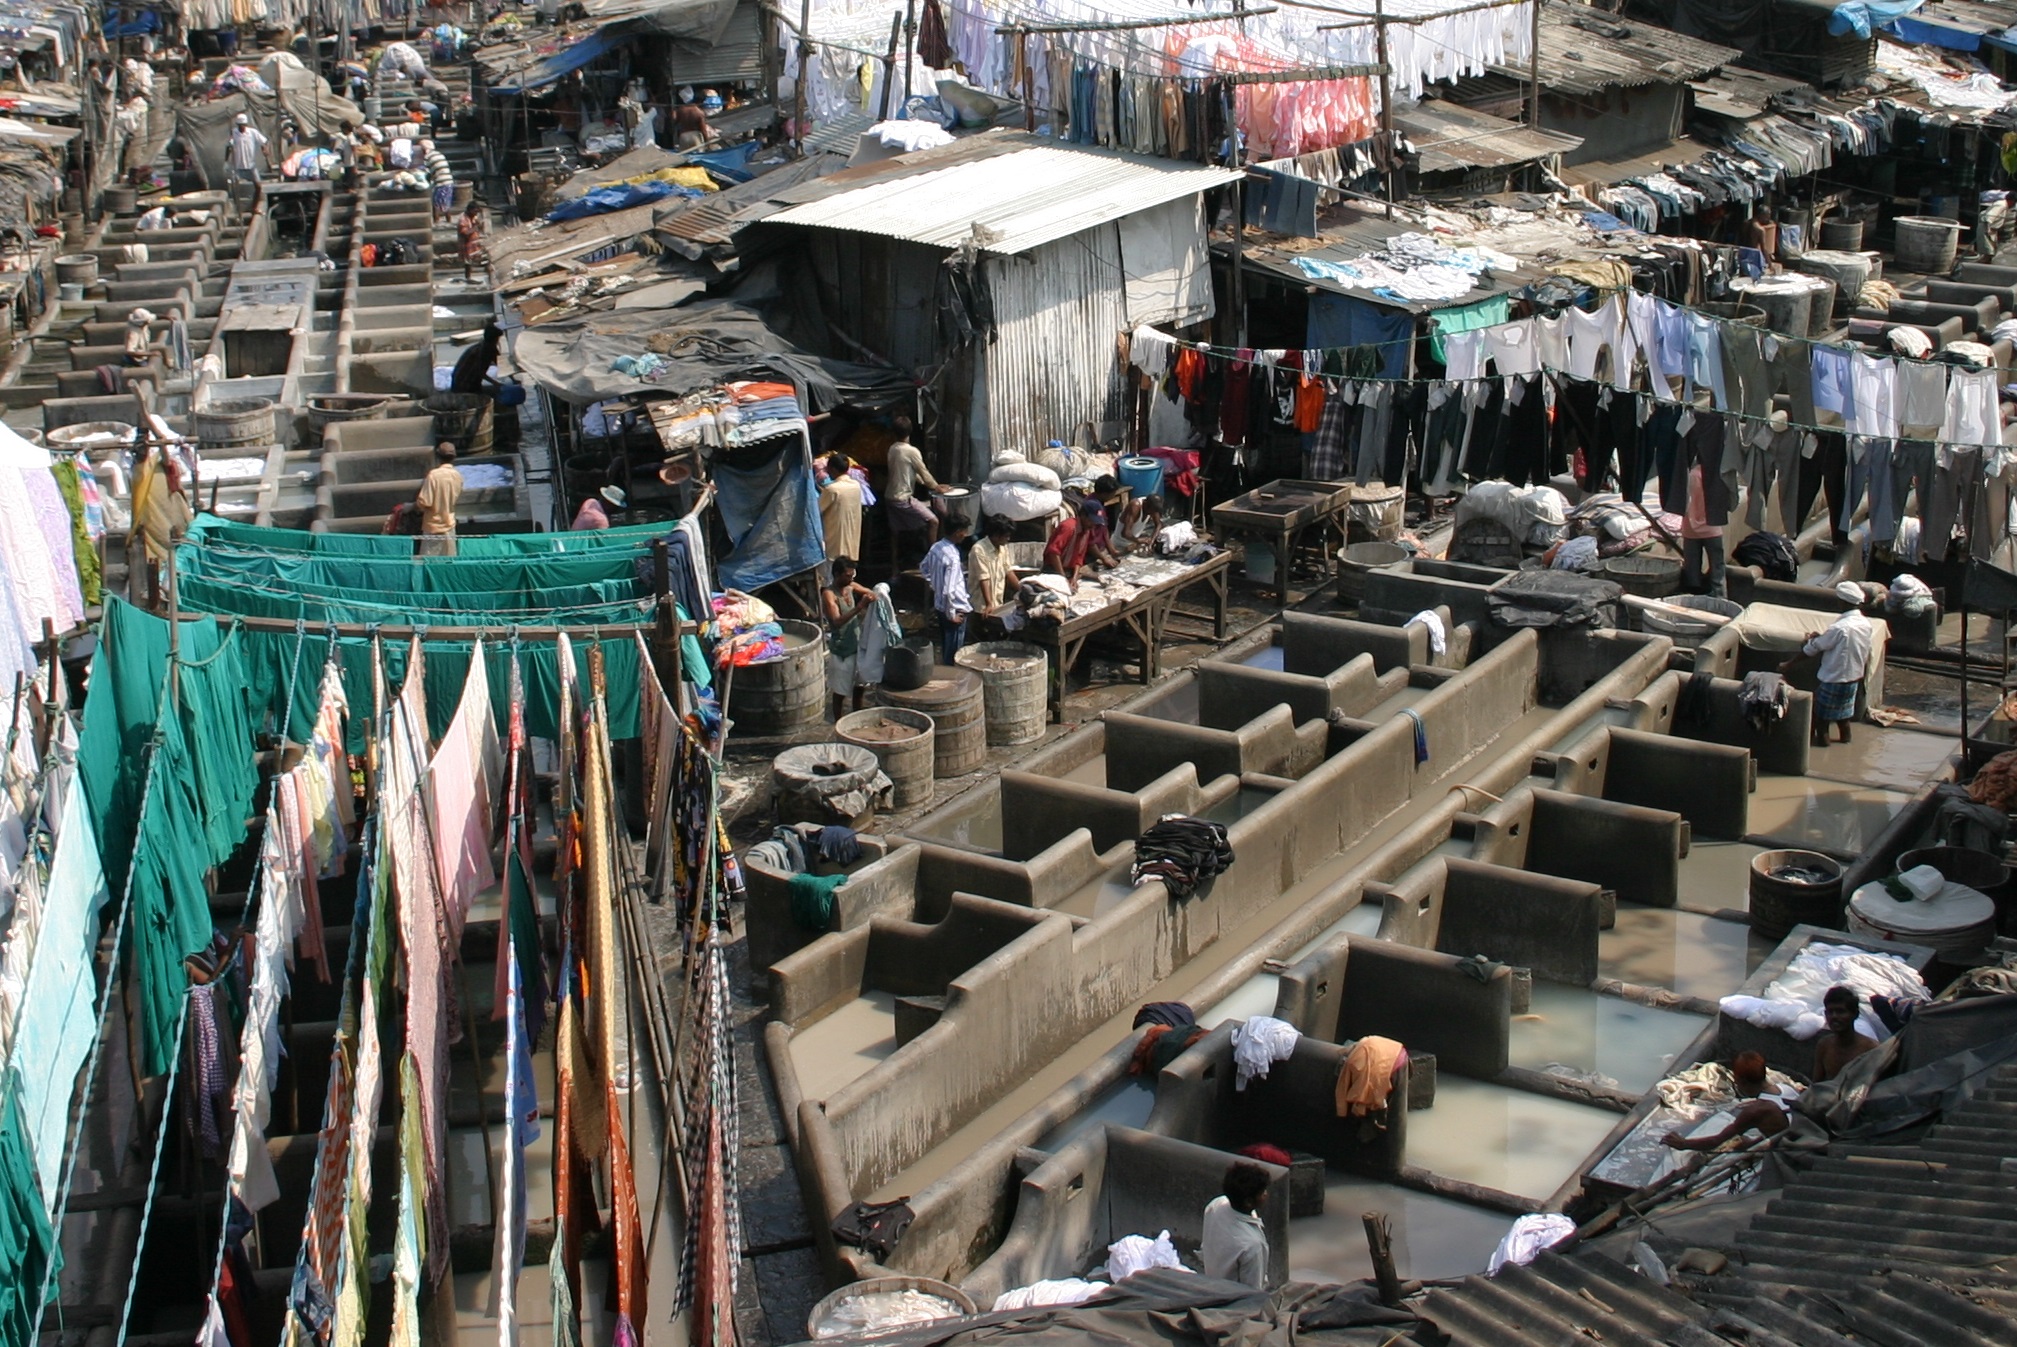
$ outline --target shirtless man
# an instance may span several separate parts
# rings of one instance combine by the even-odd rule
[[[1875,1040],[1857,1031],[1856,1023],[1860,1010],[1860,997],[1852,988],[1839,985],[1830,988],[1824,995],[1823,1008],[1827,1031],[1817,1040],[1813,1078],[1817,1082],[1831,1080],[1852,1062],[1879,1046]]]
[[[1671,1149],[1694,1151],[1712,1151],[1754,1130],[1762,1137],[1769,1138],[1785,1131],[1791,1102],[1775,1093],[1767,1094],[1767,1067],[1763,1055],[1753,1050],[1737,1054],[1731,1063],[1734,1090],[1738,1099],[1747,1101],[1736,1108],[1730,1124],[1721,1131],[1708,1136],[1689,1138],[1678,1132],[1669,1132],[1661,1140]]]

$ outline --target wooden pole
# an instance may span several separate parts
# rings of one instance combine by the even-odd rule
[[[813,49],[808,39],[810,0],[802,0],[798,35],[799,66],[794,85],[794,100],[792,128],[794,143],[803,153],[804,127],[806,108],[806,83]]]
[[[904,68],[905,72],[904,97],[906,103],[912,92],[913,66],[915,54],[917,26],[916,17],[916,0],[906,0],[904,23]]]
[[[1388,23],[1384,10],[1384,0],[1375,0],[1376,59],[1379,66],[1380,120],[1382,148],[1387,157],[1385,217],[1393,219],[1395,180],[1392,167],[1394,151],[1392,104],[1393,94],[1389,58]]]
[[[893,15],[887,52],[883,59],[883,86],[878,105],[878,121],[888,120],[890,111],[891,91],[894,77],[895,57],[903,20],[901,15]]]
[[[1528,76],[1528,125],[1538,131],[1540,122],[1540,103],[1539,62],[1541,43],[1541,0],[1530,0],[1531,7],[1530,30],[1530,54]]]
[[[1246,278],[1244,271],[1244,174],[1233,183],[1233,223],[1231,288],[1235,313],[1235,347],[1246,347],[1248,327]],[[1227,112],[1226,119],[1231,139],[1231,167],[1241,168],[1243,159],[1243,145],[1237,120],[1237,96],[1229,86],[1226,92]]]
[[[1377,1211],[1362,1212],[1362,1219],[1381,1304],[1394,1307],[1401,1303],[1403,1296],[1401,1284],[1393,1261],[1389,1222],[1387,1215]]]

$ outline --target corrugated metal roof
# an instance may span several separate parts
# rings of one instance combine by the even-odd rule
[[[1771,110],[1773,100],[1811,87],[1802,81],[1731,66],[1691,83],[1697,110],[1740,120],[1751,120]]]
[[[1667,1289],[1588,1248],[1539,1255],[1530,1265],[1431,1289],[1422,1312],[1449,1336],[1451,1347],[1518,1347],[1598,1340],[1616,1347],[1856,1347],[1976,1347],[2017,1344],[2017,1226],[2003,1169],[2017,1145],[2017,1065],[2004,1064],[1914,1145],[1836,1144],[1787,1172],[1784,1186],[1727,1241],[1699,1225],[1668,1235],[1656,1213],[1645,1225],[1642,1237],[1673,1268],[1690,1245],[1724,1253],[1728,1264],[1713,1274],[1679,1273]]]
[[[704,245],[726,245],[741,225],[775,212],[780,195],[795,187],[843,168],[846,160],[832,154],[812,153],[802,159],[785,163],[748,182],[689,201],[685,207],[657,220],[654,231],[671,238]]]
[[[1594,161],[1568,166],[1562,170],[1562,178],[1572,186],[1594,185],[1607,186],[1624,180],[1691,164],[1700,159],[1714,147],[1705,143],[1684,137],[1652,151],[1622,159]]]
[[[953,249],[973,238],[983,251],[1010,256],[1168,201],[1228,184],[1241,176],[1237,170],[1146,158],[1083,147],[1065,146],[1022,133],[992,132],[935,150],[918,152],[834,174],[815,184],[817,196],[769,217],[770,223],[853,231]]]
[[[1395,109],[1394,121],[1420,153],[1420,172],[1434,173],[1519,164],[1574,150],[1583,143],[1580,137],[1531,128],[1453,103],[1434,101]]]
[[[1634,19],[1627,21],[1588,4],[1559,1],[1542,5],[1538,75],[1546,90],[1571,94],[1592,94],[1608,88],[1687,82],[1736,61],[1742,53]],[[1518,79],[1526,79],[1526,68],[1505,64],[1491,69]]]

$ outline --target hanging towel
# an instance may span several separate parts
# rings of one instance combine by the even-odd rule
[[[1419,712],[1412,708],[1403,708],[1402,714],[1409,718],[1413,724],[1414,760],[1418,766],[1428,761],[1430,756],[1425,724]]]

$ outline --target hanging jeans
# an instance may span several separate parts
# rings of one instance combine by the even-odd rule
[[[1689,592],[1721,598],[1726,597],[1725,541],[1720,535],[1712,538],[1684,537],[1681,582]]]
[[[1843,432],[1824,430],[1816,433],[1817,446],[1813,454],[1801,459],[1795,513],[1802,526],[1810,515],[1817,497],[1825,497],[1831,521],[1841,518],[1843,499],[1846,495],[1846,437]],[[1838,530],[1833,537],[1839,543],[1846,535]],[[1797,536],[1798,528],[1788,529],[1789,536]]]
[[[1983,512],[1976,508],[1977,498],[1985,493],[1981,475],[1982,448],[1950,446],[1948,452],[1952,465],[1938,468],[1929,488],[1922,483],[1920,510],[1921,523],[1920,544],[1924,557],[1931,562],[1946,561],[1955,526],[1966,523],[1971,534],[1970,551],[1974,550],[1975,517]],[[1933,458],[1933,445],[1926,443],[1928,464]]]

